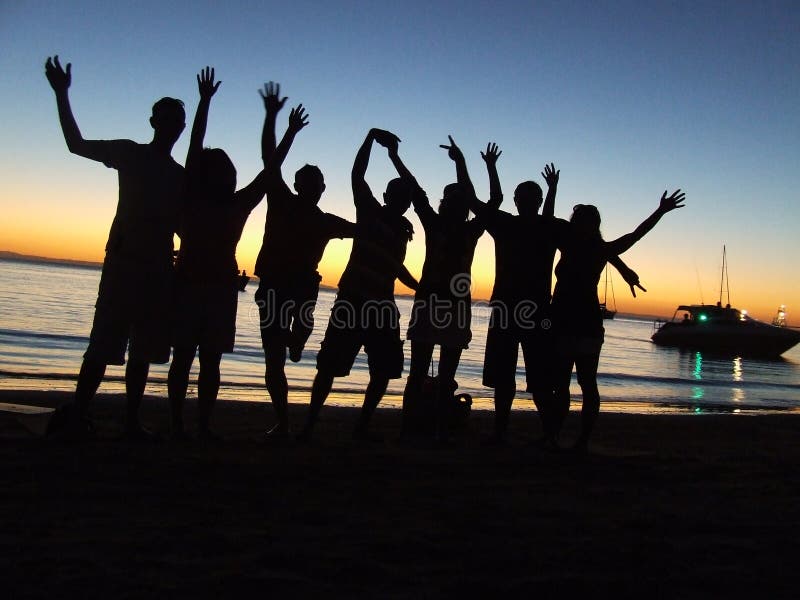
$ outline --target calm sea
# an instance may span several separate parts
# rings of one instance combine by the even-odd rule
[[[631,412],[800,410],[800,348],[795,347],[778,360],[720,359],[693,352],[656,347],[649,339],[654,327],[651,320],[620,318],[606,322],[606,341],[602,352],[598,379],[604,409]],[[72,390],[88,338],[100,274],[98,269],[16,262],[0,261],[0,389]],[[263,362],[254,297],[256,286],[251,283],[239,297],[236,352],[223,358],[221,399],[264,401]],[[481,386],[481,373],[489,309],[476,305],[473,315],[473,343],[464,353],[457,377],[461,390],[473,394],[477,407],[491,408],[491,391]],[[334,296],[333,292],[321,291],[315,315],[317,325],[301,363],[286,365],[294,401],[305,401],[315,373],[315,358]],[[349,377],[336,380],[334,388],[337,392],[336,404],[359,404],[368,377],[366,357],[361,353]],[[153,365],[147,392],[166,396],[167,365]],[[100,391],[123,391],[124,367],[110,367]],[[384,405],[397,406],[405,379],[392,381]],[[404,329],[411,309],[411,300],[399,299]],[[519,391],[514,405],[518,408],[531,408],[530,397]],[[518,370],[518,390],[524,390],[524,375],[521,363]],[[580,401],[580,388],[573,382],[573,400]]]

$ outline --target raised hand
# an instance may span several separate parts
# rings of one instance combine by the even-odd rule
[[[305,108],[300,104],[290,111],[288,129],[294,133],[298,132],[308,124],[308,116],[305,112]]]
[[[71,63],[67,63],[65,71],[61,65],[57,54],[53,57],[48,57],[45,66],[45,74],[53,90],[56,92],[66,91],[71,85]]]
[[[375,142],[384,147],[391,152],[396,152],[398,149],[398,145],[401,140],[398,136],[386,130],[374,128],[370,132]]]
[[[640,288],[642,291],[646,292],[647,291],[640,283],[638,274],[631,269],[620,271],[624,279],[629,286],[633,297],[636,297],[636,287]]]
[[[487,165],[495,165],[500,156],[502,152],[495,143],[488,143],[487,147],[485,152],[481,151],[481,156]]]
[[[548,187],[555,187],[558,183],[560,174],[560,170],[556,170],[552,161],[549,165],[545,164],[544,170],[541,174],[548,185]]]
[[[281,110],[289,97],[280,98],[280,84],[275,82],[270,81],[266,84],[265,82],[263,91],[259,88],[259,93],[263,100],[266,111],[271,114],[276,114]]]
[[[666,213],[684,206],[685,194],[679,188],[668,197],[666,189],[661,198],[659,206],[659,212]]]
[[[456,144],[453,139],[449,134],[448,136],[450,143],[449,145],[440,145],[440,149],[441,148],[448,150],[448,155],[451,160],[458,161],[456,160],[463,159],[463,154],[460,148]]]
[[[216,92],[221,84],[221,81],[214,83],[215,75],[214,68],[206,66],[197,76],[198,89],[201,100],[210,100]]]

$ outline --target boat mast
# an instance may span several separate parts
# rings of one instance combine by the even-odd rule
[[[726,260],[726,247],[727,246],[723,245],[723,257],[722,266],[720,287],[719,304],[721,307],[722,303],[723,288],[727,291],[727,305],[730,306],[730,294]]]

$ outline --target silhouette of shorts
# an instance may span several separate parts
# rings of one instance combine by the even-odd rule
[[[317,358],[317,370],[330,373],[337,377],[348,376],[362,345],[367,355],[370,376],[396,379],[402,376],[404,362],[403,343],[400,337],[399,312],[393,299],[375,300],[366,300],[354,299],[339,293],[331,310],[331,316]]]
[[[233,274],[230,278],[208,281],[190,281],[178,279],[176,283],[175,300],[173,310],[173,332],[172,345],[177,348],[186,348],[199,347],[204,350],[222,353],[232,352],[234,348],[238,298],[237,277]]]
[[[171,264],[156,266],[138,263],[129,259],[107,254],[102,270],[90,339],[84,358],[106,364],[125,365],[125,353],[127,347],[129,359],[151,363],[168,363],[170,355],[171,311],[173,276]]]
[[[522,347],[528,392],[533,392],[535,388],[550,381],[552,374],[554,347],[554,338],[550,330],[538,325],[534,327],[523,327],[513,322],[505,322],[501,319],[502,309],[494,306],[487,335],[483,373],[483,385],[492,389],[502,384],[515,381],[519,347]]]
[[[588,356],[599,354],[605,338],[601,335],[600,337],[596,336],[577,335],[566,333],[562,333],[557,335],[555,342],[555,348],[557,355],[561,357]]]
[[[456,298],[446,291],[438,295],[434,293],[419,295],[415,298],[407,334],[408,339],[415,342],[454,347],[464,349],[468,348],[472,337],[471,330],[471,306],[470,297]]]
[[[262,279],[255,295],[255,299],[259,309],[260,328],[263,348],[276,344],[303,348],[314,327],[314,310],[317,299],[321,277],[317,272],[312,275],[279,282]]]

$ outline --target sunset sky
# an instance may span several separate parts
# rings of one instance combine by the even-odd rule
[[[688,206],[666,216],[656,229],[622,258],[639,272],[648,293],[633,300],[618,277],[615,291],[619,311],[670,315],[677,304],[718,300],[722,246],[727,243],[732,303],[768,320],[779,304],[787,304],[790,324],[800,324],[800,285],[797,280],[800,171],[800,10],[796,2],[347,2],[197,2],[0,2],[0,108],[4,116],[0,152],[0,250],[83,260],[100,260],[117,199],[116,172],[67,152],[42,64],[52,53],[73,64],[72,107],[85,138],[150,140],[149,107],[161,96],[175,96],[187,102],[187,130],[172,154],[183,164],[197,98],[195,73],[206,64],[214,66],[222,85],[213,102],[205,145],[225,148],[237,167],[241,186],[261,169],[259,141],[264,109],[256,90],[267,80],[279,81],[291,104],[304,103],[312,124],[300,133],[283,169],[287,182],[304,162],[320,165],[328,186],[321,202],[322,209],[354,219],[349,174],[355,152],[369,127],[389,128],[402,138],[400,153],[434,202],[454,176],[453,165],[439,146],[451,133],[464,151],[479,195],[489,195],[481,149],[491,140],[503,149],[499,170],[509,212],[515,184],[530,178],[540,182],[543,164],[553,161],[562,172],[556,214],[567,219],[574,203],[594,203],[600,208],[606,240],[629,232],[654,209],[664,189],[683,188]],[[238,250],[239,265],[251,272],[262,237],[266,203],[252,213]],[[473,268],[476,298],[488,295],[493,281],[493,243],[487,234],[480,241]],[[326,283],[335,285],[349,253],[349,242],[331,243],[320,267]],[[377,196],[394,174],[383,150],[376,147],[367,177]],[[409,250],[408,267],[419,276],[424,255],[422,228],[413,216],[418,233]],[[288,105],[279,121],[279,137],[286,124]]]

